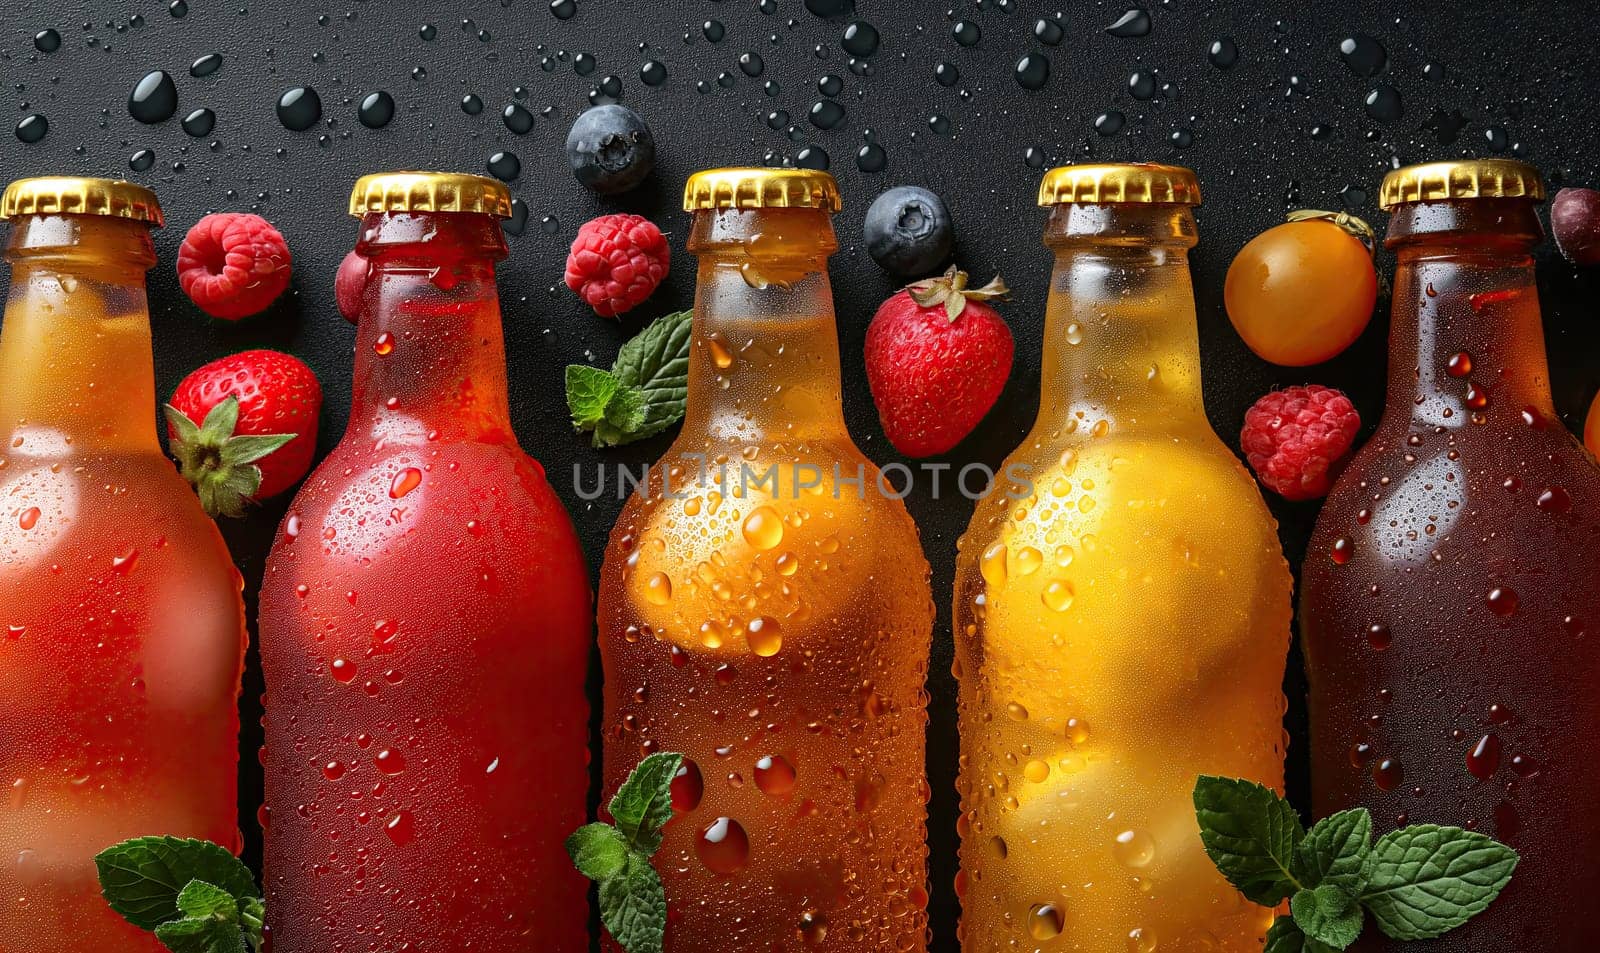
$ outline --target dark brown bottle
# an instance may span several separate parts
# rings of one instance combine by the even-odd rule
[[[1310,688],[1315,816],[1357,806],[1370,808],[1379,833],[1413,822],[1472,828],[1512,846],[1522,859],[1508,887],[1486,912],[1425,947],[1433,953],[1576,953],[1600,949],[1600,923],[1581,914],[1600,888],[1600,764],[1589,749],[1600,730],[1600,471],[1554,414],[1531,253],[1543,236],[1534,205],[1545,193],[1536,171],[1520,162],[1486,160],[1438,163],[1397,170],[1384,179],[1380,202],[1393,216],[1385,244],[1399,256],[1394,292],[1387,408],[1377,431],[1339,480],[1322,511],[1303,569],[1301,617]],[[1418,948],[1386,940],[1371,925],[1355,949],[1374,951]]]

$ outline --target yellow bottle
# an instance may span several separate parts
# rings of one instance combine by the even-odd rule
[[[1041,183],[1040,204],[1051,208],[1044,242],[1057,254],[1048,304],[1040,413],[1031,434],[1005,464],[1013,480],[982,501],[959,544],[954,611],[962,752],[961,873],[963,951],[1080,951],[1096,953],[1260,950],[1271,914],[1248,903],[1218,874],[1202,849],[1190,793],[1200,773],[1247,778],[1281,790],[1284,748],[1282,679],[1290,630],[1292,582],[1270,515],[1252,479],[1209,426],[1201,398],[1196,318],[1186,254],[1198,239],[1191,207],[1199,202],[1198,185],[1188,169],[1150,165],[1084,165],[1054,169]]]
[[[684,207],[695,214],[687,246],[699,257],[685,421],[679,437],[627,504],[612,534],[599,585],[599,636],[605,676],[604,772],[607,797],[651,751],[683,752],[687,760],[672,789],[675,813],[655,862],[667,889],[669,953],[810,949],[872,953],[926,949],[925,679],[934,609],[916,528],[899,499],[880,490],[878,470],[854,446],[843,423],[836,328],[826,261],[837,246],[829,216],[840,207],[837,186],[828,174],[808,170],[730,169],[698,173],[687,182]]]

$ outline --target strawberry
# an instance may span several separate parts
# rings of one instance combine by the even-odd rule
[[[967,274],[952,267],[941,277],[915,282],[882,303],[866,332],[865,357],[869,384],[885,433],[897,450],[910,457],[925,457],[949,451],[972,431],[998,399],[1011,370],[1014,345],[1009,327],[987,301],[1004,298],[1008,291],[998,276],[982,288],[967,288]]]
[[[322,391],[313,371],[297,358],[270,350],[251,350],[214,361],[192,372],[180,383],[165,411],[168,422],[169,448],[180,464],[182,474],[195,488],[206,511],[212,515],[242,516],[246,503],[268,498],[289,489],[308,472],[315,450]]]

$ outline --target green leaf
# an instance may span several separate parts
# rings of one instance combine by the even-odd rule
[[[598,891],[601,919],[607,931],[629,953],[662,953],[666,919],[666,903],[663,885],[648,859],[637,853],[630,853],[623,871],[601,883]]]
[[[642,390],[634,386],[629,386],[618,391],[607,405],[604,412],[605,422],[627,434],[636,433],[644,424],[646,416],[645,398]]]
[[[621,385],[613,374],[603,369],[584,365],[567,365],[565,373],[566,398],[574,426],[580,430],[588,429],[604,418],[606,407]]]
[[[211,442],[215,445],[219,446],[233,436],[236,430],[239,411],[239,402],[236,396],[230,395],[212,407],[201,424],[200,435],[203,441]]]
[[[1301,822],[1293,808],[1270,789],[1249,781],[1207,776],[1198,777],[1193,795],[1202,841],[1207,853],[1220,872],[1252,902],[1272,908],[1301,886],[1290,872],[1296,848],[1305,834]]]
[[[656,435],[683,418],[686,406],[690,344],[692,339],[692,312],[682,311],[668,314],[656,319],[622,347],[611,371],[622,385],[638,387],[644,394],[645,420],[628,434],[628,441]]]
[[[249,869],[226,849],[210,842],[169,837],[143,837],[112,846],[96,856],[95,860],[102,891],[109,905],[132,924],[150,931],[162,923],[182,918],[178,900],[180,893],[192,880],[200,880],[219,887],[237,899],[261,896]]]
[[[1519,859],[1514,851],[1484,835],[1455,828],[1421,823],[1394,831],[1378,839],[1367,860],[1367,886],[1360,899],[1385,935],[1407,941],[1434,938],[1459,926],[1488,907],[1510,879]]]
[[[239,917],[239,901],[224,889],[200,880],[191,880],[178,895],[176,902],[178,908],[187,918],[210,918],[236,923]]]
[[[1365,864],[1370,851],[1372,825],[1371,814],[1364,807],[1338,812],[1315,823],[1298,846],[1292,871],[1301,884],[1311,887],[1327,884],[1336,885],[1351,897],[1359,896],[1365,885]]]
[[[623,834],[610,824],[592,823],[580,828],[567,838],[565,847],[575,866],[585,877],[598,882],[603,882],[624,870],[629,854],[629,846]]]
[[[1263,953],[1331,953],[1331,948],[1317,940],[1306,936],[1291,916],[1283,915],[1275,920],[1266,937],[1266,943]]]
[[[229,438],[220,450],[221,461],[225,464],[236,465],[250,464],[262,459],[295,439],[297,434],[275,434],[273,435],[240,435]]]
[[[265,918],[265,907],[262,899],[255,897],[248,897],[239,903],[240,916],[246,937],[252,949],[260,953],[264,945],[263,931]]]
[[[1337,950],[1346,949],[1359,935],[1364,923],[1363,911],[1355,899],[1334,883],[1326,883],[1314,888],[1300,889],[1291,900],[1291,912],[1294,920],[1306,936],[1326,944]]]
[[[245,953],[245,942],[237,924],[211,919],[192,918],[172,921],[158,925],[154,930],[157,939],[174,953]]]
[[[655,852],[661,842],[661,829],[672,816],[670,786],[684,759],[681,753],[659,752],[646,757],[632,772],[610,801],[609,808],[616,825],[631,849],[642,851],[647,857]]]

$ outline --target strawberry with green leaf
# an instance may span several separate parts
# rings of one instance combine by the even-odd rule
[[[180,383],[165,411],[168,424],[169,448],[209,515],[242,516],[248,503],[272,497],[293,487],[309,470],[314,454],[323,392],[311,368],[290,355],[268,350],[251,350],[214,361],[192,372]]]

